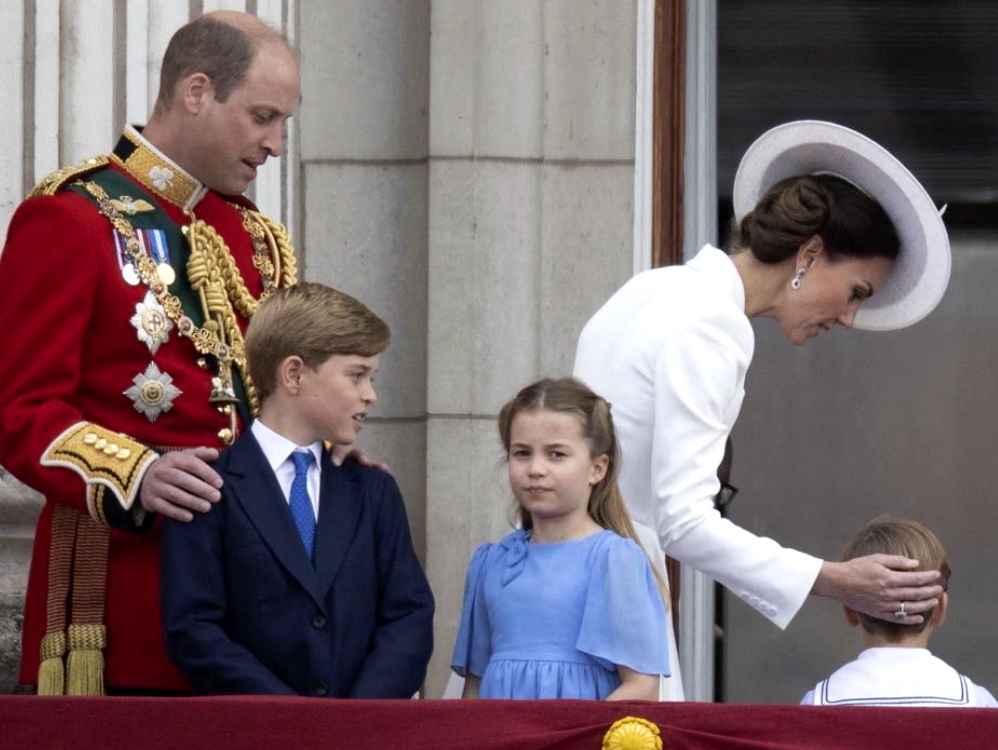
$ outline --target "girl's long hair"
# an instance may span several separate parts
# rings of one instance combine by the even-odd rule
[[[612,419],[610,405],[581,381],[574,378],[546,378],[524,388],[501,408],[498,420],[500,437],[508,459],[511,442],[511,427],[516,416],[524,412],[547,411],[570,414],[580,420],[583,438],[588,442],[592,459],[604,454],[608,457],[607,470],[602,480],[592,487],[587,508],[589,516],[600,526],[634,541],[643,549],[624,504],[617,482],[620,464],[620,450]],[[669,606],[668,589],[654,564],[649,561],[667,610]],[[522,505],[518,505],[517,514],[521,527],[529,531],[533,525],[531,515]]]

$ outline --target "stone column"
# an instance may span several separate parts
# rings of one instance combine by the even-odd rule
[[[432,6],[432,44],[430,52],[429,283],[427,477],[427,567],[438,603],[435,652],[428,681],[428,696],[439,697],[446,682],[461,605],[464,571],[474,547],[509,533],[512,505],[494,418],[502,403],[539,376],[570,374],[578,332],[589,316],[632,273],[636,4],[603,0],[582,4],[568,0],[516,0],[500,3],[483,0],[435,0]]]
[[[390,464],[405,499],[416,548],[421,556],[425,551],[426,337],[427,297],[427,185],[430,1],[338,0],[300,5],[300,41],[302,66],[301,151],[301,190],[303,197],[303,235],[299,244],[304,278],[329,284],[360,299],[389,324],[393,342],[382,357],[376,384],[379,399],[366,423],[360,445],[374,457]]]

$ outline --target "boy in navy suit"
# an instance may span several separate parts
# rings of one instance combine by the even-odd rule
[[[215,467],[224,481],[222,502],[187,525],[167,520],[162,543],[162,596],[166,644],[171,659],[200,694],[275,694],[369,698],[409,698],[420,688],[432,650],[433,597],[411,543],[404,506],[396,483],[389,474],[351,462],[335,467],[323,442],[353,443],[376,396],[372,381],[390,334],[387,325],[356,299],[320,284],[303,283],[277,292],[255,313],[246,335],[246,352],[251,377],[261,400],[259,417],[219,459]]]

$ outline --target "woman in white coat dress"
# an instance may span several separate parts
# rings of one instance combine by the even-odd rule
[[[810,594],[832,598],[855,610],[905,624],[921,622],[920,613],[937,605],[937,572],[904,572],[915,564],[901,557],[874,555],[845,562],[827,562],[753,534],[720,517],[712,502],[718,490],[717,469],[741,406],[746,373],[753,354],[752,316],[773,317],[791,344],[800,344],[838,325],[883,330],[907,326],[928,314],[941,298],[949,279],[949,247],[946,232],[935,206],[916,179],[884,149],[858,133],[831,123],[806,121],[784,124],[763,135],[746,153],[735,179],[734,202],[740,231],[736,251],[730,255],[708,245],[685,265],[654,269],[631,278],[588,322],[579,338],[574,373],[610,402],[623,456],[620,484],[626,504],[650,554],[663,566],[663,552],[711,576],[784,629]],[[681,682],[665,680],[663,698],[682,699]]]

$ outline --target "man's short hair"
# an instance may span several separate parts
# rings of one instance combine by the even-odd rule
[[[276,388],[278,367],[288,356],[300,356],[307,368],[316,369],[333,355],[375,356],[386,348],[391,337],[388,325],[360,302],[349,295],[320,283],[302,282],[294,286],[281,289],[259,306],[252,318],[245,337],[246,355],[250,375],[261,399],[268,397]]]
[[[941,576],[936,583],[947,589],[951,571],[945,551],[936,535],[928,528],[913,520],[881,515],[867,523],[844,547],[842,561],[877,553],[899,555],[918,560],[917,571],[938,570]],[[915,625],[906,625],[883,620],[859,613],[859,617],[863,627],[868,633],[878,633],[884,636],[891,642],[899,642],[905,637],[922,632],[929,624],[934,610],[922,612],[923,622]]]
[[[278,31],[262,23],[260,30],[247,30],[209,16],[203,16],[188,23],[175,32],[168,44],[162,63],[157,107],[171,105],[177,83],[195,73],[203,73],[210,78],[214,97],[219,102],[225,102],[230,94],[244,82],[251,64],[260,48],[266,43],[277,42],[289,46],[285,37]]]

